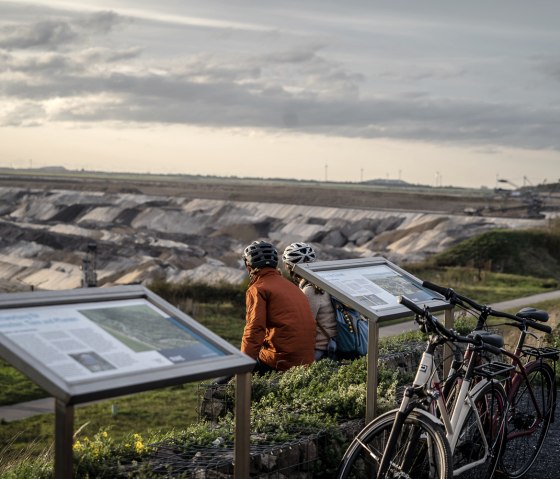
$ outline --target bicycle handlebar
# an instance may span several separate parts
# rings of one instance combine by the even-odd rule
[[[523,323],[530,327],[546,333],[551,335],[552,329],[550,326],[538,323],[532,320],[528,319],[522,319],[514,315],[499,311],[493,310],[489,308],[490,312],[489,314],[493,316],[507,319],[511,319],[520,323]]]
[[[494,354],[501,354],[501,349],[488,343],[484,342],[483,338],[479,335],[471,336],[463,336],[459,335],[452,330],[448,329],[438,321],[436,317],[431,314],[428,309],[423,309],[404,296],[399,296],[397,299],[398,302],[416,314],[417,318],[421,317],[425,318],[428,329],[452,341],[472,344],[482,348]]]
[[[518,316],[492,309],[490,306],[484,305],[480,305],[471,299],[456,292],[450,288],[445,288],[428,281],[423,281],[422,286],[427,288],[440,294],[449,302],[462,306],[466,303],[477,311],[486,315],[513,320],[519,323],[525,324],[527,326],[548,334],[552,333],[552,328],[546,325],[544,325],[530,319],[519,318]]]
[[[422,286],[427,288],[440,294],[445,297],[446,300],[452,302],[453,304],[462,303],[466,303],[472,307],[480,312],[481,312],[489,307],[477,303],[471,299],[456,292],[451,288],[444,288],[428,281],[423,281]]]

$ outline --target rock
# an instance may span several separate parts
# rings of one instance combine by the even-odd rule
[[[140,282],[146,284],[155,278],[165,278],[170,282],[199,281],[215,284],[222,282],[239,284],[248,278],[240,260],[243,248],[256,238],[274,242],[280,251],[292,241],[308,242],[316,247],[320,261],[381,255],[398,264],[404,259],[419,261],[461,240],[493,228],[506,227],[510,229],[533,228],[544,224],[544,220],[476,217],[416,212],[395,212],[273,203],[267,203],[169,197],[131,193],[114,193],[95,191],[48,190],[0,187],[0,287],[5,291],[31,288],[58,289],[79,287],[82,277],[81,265],[88,243],[94,241],[97,245],[96,261],[99,286]]]
[[[343,247],[347,242],[347,238],[343,235],[341,231],[337,230],[332,230],[325,235],[322,240],[321,243],[331,246],[338,247]]]
[[[352,235],[348,237],[349,241],[354,243],[358,246],[360,246],[366,243],[372,239],[374,235],[374,233],[370,230],[364,229],[360,229],[352,234]]]

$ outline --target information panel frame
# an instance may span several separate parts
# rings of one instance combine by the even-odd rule
[[[407,317],[413,315],[409,309],[397,302],[397,296],[402,295],[406,296],[420,306],[427,306],[434,312],[452,309],[451,305],[439,294],[422,287],[422,281],[413,275],[383,257],[378,256],[374,257],[295,264],[294,273],[322,289],[348,306],[356,310],[371,321],[377,323]],[[378,277],[381,281],[374,282],[373,276]],[[386,286],[394,291],[389,291]]]
[[[365,423],[372,421],[377,415],[378,355],[379,326],[390,320],[409,317],[414,315],[409,309],[397,302],[398,295],[406,296],[420,306],[427,306],[434,312],[445,310],[446,317],[452,317],[453,306],[444,300],[441,295],[423,288],[421,280],[383,257],[375,257],[296,264],[293,272],[322,289],[345,304],[361,313],[369,322],[368,335],[366,402]]]
[[[252,372],[255,361],[202,325],[143,286],[134,285],[103,288],[88,288],[60,291],[43,291],[0,295],[0,356],[11,364],[56,399],[67,405],[74,405],[154,389],[212,378]],[[182,362],[180,354],[166,358],[158,353],[149,351],[144,357],[157,358],[161,365],[150,362],[112,373],[110,365],[104,368],[103,353],[77,357],[76,361],[88,366],[97,368],[98,374],[74,378],[63,375],[38,357],[38,352],[26,350],[21,342],[16,341],[17,334],[6,334],[6,323],[2,326],[2,317],[14,313],[24,311],[30,314],[35,323],[35,328],[45,328],[44,335],[57,333],[46,329],[45,323],[54,322],[47,312],[58,312],[56,319],[63,321],[63,310],[69,309],[74,313],[83,312],[89,308],[95,310],[96,305],[111,308],[139,305],[154,311],[154,317],[159,317],[163,327],[176,328],[177,335],[190,336],[199,356]],[[87,324],[92,321],[90,331],[97,327],[90,318],[79,318],[79,324]]]

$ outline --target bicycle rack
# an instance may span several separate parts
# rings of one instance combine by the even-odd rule
[[[536,348],[532,347],[526,347],[522,349],[523,354],[536,357],[536,358],[551,359],[558,362],[560,355],[560,349],[557,348],[547,347]]]
[[[495,362],[485,363],[478,366],[474,368],[474,374],[484,377],[489,378],[498,378],[503,375],[504,377],[509,376],[510,371],[515,368],[513,365],[496,361]]]

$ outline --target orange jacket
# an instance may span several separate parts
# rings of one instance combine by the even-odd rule
[[[296,285],[283,277],[280,272],[272,268],[264,268],[253,273],[246,295],[246,324],[244,330],[241,347],[241,351],[256,360],[257,358],[263,363],[277,370],[283,371],[297,365],[309,364],[314,361],[316,326],[307,298]]]

